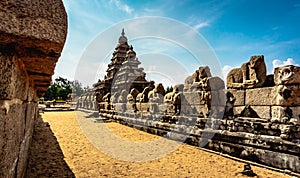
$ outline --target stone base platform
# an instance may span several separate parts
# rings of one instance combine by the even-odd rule
[[[280,128],[276,134],[276,128],[272,128],[264,119],[246,118],[238,118],[230,120],[224,120],[209,118],[202,118],[183,116],[157,115],[130,113],[117,114],[111,110],[106,112],[100,113],[100,117],[106,118],[119,123],[125,125],[153,134],[165,137],[182,142],[216,151],[236,157],[260,163],[268,166],[300,173],[300,146],[299,139],[285,140],[280,137]],[[267,134],[274,133],[273,137]],[[268,131],[261,132],[266,129]]]

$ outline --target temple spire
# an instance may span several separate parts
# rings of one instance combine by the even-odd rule
[[[121,35],[124,36],[125,35],[124,28],[122,28],[122,32]]]
[[[121,36],[120,36],[119,40],[119,44],[123,44],[127,42],[127,38],[125,36],[124,28],[122,28]]]

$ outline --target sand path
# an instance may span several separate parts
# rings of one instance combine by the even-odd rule
[[[37,154],[30,159],[28,177],[70,177],[74,176],[82,178],[89,177],[215,177],[247,177],[240,173],[243,169],[244,163],[236,161],[214,154],[200,150],[195,147],[184,144],[179,145],[175,142],[128,127],[115,123],[93,123],[91,119],[84,118],[84,113],[78,112],[47,112],[41,115],[44,122],[48,122],[52,131],[52,137],[48,139],[43,138],[40,144],[48,145],[46,149],[56,144],[54,140],[52,144],[46,144],[54,136],[56,137],[64,157],[62,159],[58,149],[59,156],[49,154],[48,156],[52,157],[52,162],[45,158],[41,163],[37,152],[40,148],[37,144],[32,151]],[[252,166],[253,171],[260,177],[287,177],[280,173],[254,166]],[[126,144],[121,145],[128,142],[140,145],[142,148],[134,149]],[[47,131],[47,125],[41,121],[39,126],[37,126],[40,132],[44,130],[39,127],[45,127]],[[128,161],[123,161],[127,159],[141,160],[144,162]],[[155,143],[157,147],[153,146],[148,147],[147,143]],[[120,145],[113,142],[107,142],[107,140],[116,140]],[[34,138],[33,143],[38,141],[40,138]],[[114,153],[110,153],[107,149],[114,150]],[[164,153],[158,152],[160,149],[165,151]],[[114,134],[107,134],[108,131]],[[158,156],[160,158],[152,159]]]

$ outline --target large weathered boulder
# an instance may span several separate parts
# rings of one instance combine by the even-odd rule
[[[20,61],[24,64],[30,78],[34,81],[34,85],[37,91],[40,97],[44,91],[46,91],[51,81],[51,77],[54,73],[55,65],[60,55],[66,39],[67,29],[67,16],[63,4],[60,0],[52,0],[48,1],[44,0],[9,0],[0,2],[0,16],[1,20],[0,33],[0,51],[5,53],[10,56],[16,55]]]
[[[47,89],[51,81],[51,77],[54,73],[54,68],[63,48],[66,39],[67,31],[67,16],[63,4],[61,0],[7,0],[5,1],[0,1],[0,16],[1,20],[0,31],[0,166],[0,177],[23,177],[26,171],[29,149],[33,131],[34,121],[38,116],[38,112],[37,97],[42,95]]]

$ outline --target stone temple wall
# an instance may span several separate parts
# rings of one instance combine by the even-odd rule
[[[152,90],[150,85],[140,93],[134,89],[127,91],[122,88],[110,97],[99,98],[98,106],[100,121],[110,120],[148,132],[193,145],[202,147],[241,158],[281,169],[300,173],[300,89],[300,67],[289,65],[276,68],[273,74],[267,76],[264,56],[251,56],[249,61],[245,63],[239,68],[232,69],[227,76],[226,90],[224,81],[218,77],[212,76],[208,66],[200,66],[192,76],[188,76],[183,84],[175,85],[172,92],[166,93],[162,84],[156,84]]]
[[[67,31],[67,16],[63,4],[61,0],[8,0],[4,1],[0,1],[0,16],[1,20],[0,31],[0,177],[24,177],[26,170],[26,165],[28,158],[29,148],[32,136],[35,119],[39,117],[37,100],[47,89],[51,81],[51,77],[54,73],[55,65],[60,55],[65,42]]]

